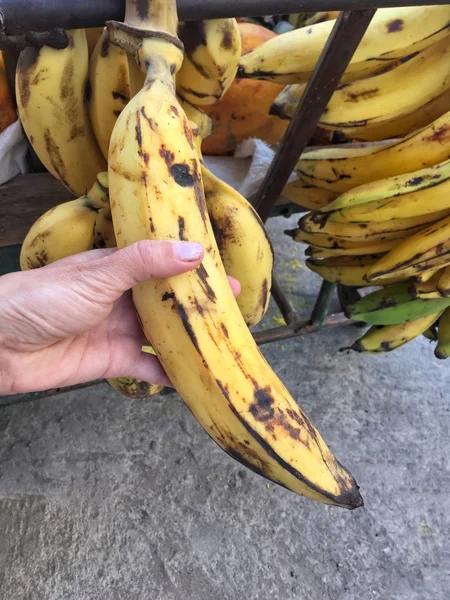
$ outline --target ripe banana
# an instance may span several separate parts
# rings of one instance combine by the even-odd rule
[[[110,137],[117,118],[130,98],[130,91],[127,55],[122,49],[112,44],[109,39],[107,29],[104,30],[93,51],[89,66],[89,80],[91,88],[91,93],[88,104],[90,120],[99,146],[106,161],[107,160]]]
[[[95,47],[104,30],[104,27],[98,27],[94,28],[86,28],[85,31],[88,48],[88,54],[89,58],[91,57]]]
[[[265,227],[252,205],[236,190],[216,176],[207,168],[202,158],[201,148],[202,136],[200,132],[208,133],[212,128],[210,116],[196,108],[194,114],[190,107],[189,112],[196,121],[190,123],[199,156],[206,204],[209,217],[222,262],[227,274],[240,282],[241,290],[237,302],[245,321],[249,327],[256,325],[263,317],[269,307],[273,264],[273,250]]]
[[[387,71],[369,78],[342,84],[335,91],[319,121],[319,126],[335,130],[344,130],[348,127],[361,130],[359,134],[354,136],[356,139],[369,140],[374,138],[363,131],[366,126],[384,126],[396,120],[399,116],[408,114],[425,106],[440,96],[450,88],[450,44],[447,37],[423,50],[408,60]]]
[[[172,73],[180,68],[184,56],[177,38],[176,8],[174,0],[154,0],[137,4],[132,0],[127,0],[125,24],[107,22],[113,40],[134,51],[147,76],[145,85],[121,113],[112,134],[109,155],[109,175],[111,206],[118,247],[147,239],[189,240],[203,243],[205,254],[201,267],[175,277],[164,279],[151,279],[134,287],[133,298],[145,333],[174,386],[202,426],[225,451],[251,469],[295,492],[323,502],[350,508],[360,506],[362,501],[354,479],[334,458],[318,433],[265,361],[241,315],[227,280],[208,217],[203,193],[199,159],[187,119],[176,99]]]
[[[346,307],[345,314],[349,319],[365,322],[374,325],[392,325],[414,320],[442,311],[450,305],[450,298],[435,298],[431,299],[411,298],[410,282],[401,282],[396,284],[392,284],[380,290],[375,291],[365,296],[353,304]]]
[[[337,198],[337,194],[318,187],[311,186],[299,179],[286,184],[281,195],[287,200],[308,210],[318,210],[325,206]]]
[[[432,342],[437,342],[438,337],[437,333],[436,322],[421,334],[427,339]]]
[[[445,267],[441,272],[441,274],[436,286],[438,291],[442,295],[440,296],[449,297],[450,295],[450,267]]]
[[[450,211],[450,159],[432,167],[370,183],[358,187],[345,193],[335,201],[323,209],[329,216],[330,221],[359,222],[387,221],[393,219],[407,217],[416,217],[445,210]]]
[[[442,359],[446,359],[450,357],[450,309],[446,309],[442,314],[439,320],[438,331],[438,343],[435,349],[434,353],[437,358]]]
[[[231,18],[227,19],[215,19],[204,21],[193,21],[180,23],[178,31],[179,37],[184,44],[185,54],[183,63],[176,77],[177,93],[192,104],[201,105],[213,104],[222,98],[234,80],[241,55],[241,37],[236,19]]]
[[[370,182],[414,171],[437,164],[450,158],[450,111],[441,116],[428,126],[401,139],[390,144],[369,142],[363,145],[359,154],[352,148],[346,148],[350,144],[343,144],[337,151],[332,145],[326,148],[316,149],[312,148],[303,153],[295,168],[296,173],[308,185],[314,186],[328,190],[335,193],[341,193]]]
[[[109,378],[105,380],[111,387],[123,395],[132,398],[143,398],[153,396],[159,393],[165,386],[154,384],[150,384],[144,381],[128,377],[122,377],[118,378]]]
[[[428,330],[437,320],[441,316],[442,312],[438,312],[412,321],[407,321],[401,324],[384,326],[373,326],[358,340],[349,348],[361,353],[386,353],[396,349],[404,345]]]
[[[306,266],[311,270],[319,275],[325,280],[334,283],[339,283],[345,286],[356,287],[362,287],[376,285],[376,281],[369,283],[366,281],[365,276],[369,265],[374,264],[378,259],[378,257],[368,256],[360,257],[333,257],[320,260],[310,258],[306,260]],[[382,283],[397,283],[399,279],[394,278],[391,280]],[[348,261],[351,259],[356,259],[352,262]],[[347,259],[344,262],[343,258]],[[360,259],[367,259],[365,261]]]
[[[450,217],[447,217],[429,225],[401,242],[392,250],[385,255],[374,265],[368,271],[367,276],[368,282],[374,278],[381,279],[402,274],[406,277],[415,276],[426,270],[450,264]]]
[[[99,174],[98,178],[88,194],[75,200],[63,203],[52,208],[43,215],[33,224],[23,242],[20,255],[20,265],[22,270],[27,270],[44,266],[55,261],[92,248],[94,225],[100,210],[108,205],[108,195],[105,191],[103,174]]]
[[[305,250],[305,254],[312,258],[327,258],[341,256],[359,256],[366,255],[383,254],[389,251],[401,242],[398,239],[386,240],[371,242],[354,243],[348,242],[344,242],[346,247],[340,245],[338,241],[336,241],[336,247],[326,248],[315,246],[310,246]]]
[[[381,240],[398,239],[404,238],[417,232],[425,227],[427,223],[435,222],[447,215],[449,211],[441,211],[441,212],[423,216],[398,219],[382,222],[356,223],[338,223],[327,220],[326,214],[315,212],[306,214],[299,220],[298,224],[301,231],[312,234],[325,234],[338,239],[350,240],[356,242],[360,241],[365,242]]]
[[[436,271],[431,271],[434,273],[433,276],[426,281],[413,281],[410,286],[409,291],[412,298],[431,299],[438,299],[443,297],[440,293],[437,288],[437,284],[442,273],[443,269],[439,269]]]
[[[343,77],[343,81],[349,81],[375,73],[385,68],[392,62],[409,56],[444,38],[449,34],[450,10],[448,6],[387,8],[377,10]],[[334,21],[327,21],[281,34],[242,56],[238,71],[238,77],[264,79],[280,83],[301,83],[308,80],[316,64],[334,25]]]
[[[77,196],[85,194],[94,184],[98,172],[105,170],[106,163],[100,151],[91,128],[87,109],[86,94],[88,79],[88,50],[85,31],[81,29],[68,31],[69,44],[67,48],[58,50],[45,46],[41,48],[27,47],[20,53],[16,74],[16,90],[19,115],[23,126],[32,146],[44,166],[60,181]]]
[[[111,211],[109,206],[98,211],[94,224],[93,239],[93,248],[114,248],[118,245],[116,243]]]
[[[320,11],[322,12],[317,12],[311,17],[305,21],[305,26],[309,26],[326,21],[335,20],[338,16],[340,11],[326,11],[328,12]]]

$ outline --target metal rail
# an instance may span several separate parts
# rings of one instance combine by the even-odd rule
[[[123,20],[124,14],[125,0],[0,0],[0,14],[3,18],[5,33],[12,35],[19,34],[25,30],[36,31],[47,31],[54,28],[79,28],[103,26],[107,19]],[[181,20],[191,20],[230,17],[247,17],[252,16],[335,10],[359,10],[401,6],[446,4],[449,0],[423,0],[419,2],[412,0],[226,0],[178,0],[178,12]]]

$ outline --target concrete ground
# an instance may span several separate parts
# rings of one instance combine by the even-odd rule
[[[442,600],[450,598],[450,363],[436,361],[430,343],[423,338],[390,355],[368,356],[338,352],[358,337],[362,330],[346,327],[262,347],[267,359],[312,419],[336,455],[355,474],[365,500],[365,507],[351,512],[314,503],[268,483],[227,456],[207,436],[175,393],[134,401],[122,397],[104,384],[56,397],[0,408],[0,598],[7,600],[304,600]],[[298,309],[308,312],[319,286],[319,278],[302,267],[302,247],[281,234],[283,229],[295,226],[296,217],[272,219],[269,225],[277,252],[278,270]],[[280,314],[272,307],[264,322],[266,329],[280,322]]]

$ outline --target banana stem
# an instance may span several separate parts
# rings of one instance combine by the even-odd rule
[[[178,21],[176,5],[176,0],[126,0],[125,24],[140,30],[153,31],[163,32],[176,37]]]

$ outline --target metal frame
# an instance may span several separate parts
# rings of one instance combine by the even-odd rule
[[[407,0],[209,0],[178,0],[178,12],[181,20],[297,13],[324,10],[342,10],[310,79],[304,94],[254,201],[255,206],[264,222],[275,212],[280,214],[280,208],[274,206],[298,159],[314,132],[320,116],[323,112],[365,32],[377,8],[401,6],[447,4],[445,0],[423,0],[419,2]],[[70,2],[64,0],[0,0],[0,44],[2,36],[27,34],[31,31],[47,31],[54,28],[75,28],[101,26],[108,19],[122,20],[124,11],[124,0],[79,0]],[[330,300],[337,286],[324,281],[309,319],[301,319],[274,274],[272,294],[286,322],[284,326],[256,332],[253,337],[260,344],[282,340],[314,332],[322,328],[338,326],[352,323],[342,314],[328,315]],[[53,395],[50,391],[43,394],[33,394],[29,399],[44,395]]]

